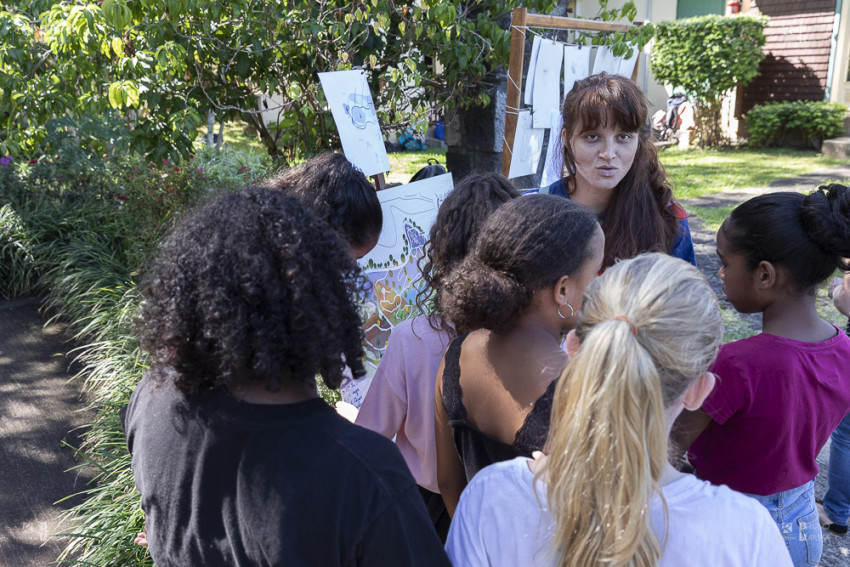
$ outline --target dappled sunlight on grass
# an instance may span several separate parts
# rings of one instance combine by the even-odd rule
[[[416,172],[427,164],[429,158],[436,159],[439,163],[445,167],[446,159],[445,160],[446,148],[429,148],[428,150],[420,151],[389,153],[389,158],[391,170],[386,177],[388,183],[399,183],[406,184]]]

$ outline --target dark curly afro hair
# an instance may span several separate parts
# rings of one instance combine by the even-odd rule
[[[342,153],[329,152],[315,157],[291,169],[279,171],[262,182],[263,186],[279,189],[292,196],[339,232],[351,247],[360,248],[374,243],[381,233],[383,221],[382,208],[374,187],[360,170],[350,163]]]
[[[160,382],[170,378],[184,394],[195,395],[230,387],[250,380],[265,384],[272,392],[283,382],[313,382],[320,373],[329,387],[339,387],[346,362],[356,377],[362,376],[362,331],[355,298],[363,284],[356,265],[346,254],[346,246],[335,231],[281,191],[251,186],[236,193],[220,197],[190,213],[164,242],[143,285],[143,301],[138,322],[140,343],[152,358],[151,375]]]
[[[451,270],[467,255],[484,223],[495,210],[503,204],[521,195],[510,180],[497,173],[470,174],[456,185],[440,206],[426,245],[426,252],[418,262],[424,286],[416,298],[417,305],[422,312],[443,316],[438,293]],[[436,329],[443,329],[440,318]],[[433,327],[435,318],[430,318]]]

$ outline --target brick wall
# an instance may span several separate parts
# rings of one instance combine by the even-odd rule
[[[835,0],[790,1],[786,0],[751,0],[751,9],[771,17],[765,31],[766,42],[764,49],[766,56],[760,66],[760,75],[742,91],[740,111],[745,112],[754,105],[773,100],[824,100],[827,72],[833,29]]]

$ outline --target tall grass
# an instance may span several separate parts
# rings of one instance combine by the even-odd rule
[[[146,549],[133,544],[134,535],[143,528],[143,519],[119,415],[146,368],[147,360],[136,342],[134,324],[140,299],[137,283],[163,235],[189,207],[213,193],[234,189],[264,174],[270,163],[257,155],[239,156],[230,151],[225,153],[202,152],[196,159],[178,166],[167,162],[150,164],[134,159],[94,163],[61,157],[30,164],[13,164],[0,170],[0,296],[41,295],[47,312],[67,323],[72,338],[78,347],[73,351],[88,404],[96,416],[86,430],[81,447],[76,448],[85,465],[96,469],[95,482],[83,492],[86,498],[67,512],[67,546],[60,558],[65,564],[105,566],[152,565]]]

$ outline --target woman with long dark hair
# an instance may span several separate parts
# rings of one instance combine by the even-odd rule
[[[549,186],[548,193],[569,198],[596,213],[606,237],[604,266],[608,267],[617,260],[630,258],[644,252],[665,252],[696,265],[692,241],[685,212],[673,199],[672,191],[651,139],[646,97],[635,83],[624,77],[600,73],[577,82],[566,97],[562,108],[563,178]]]

